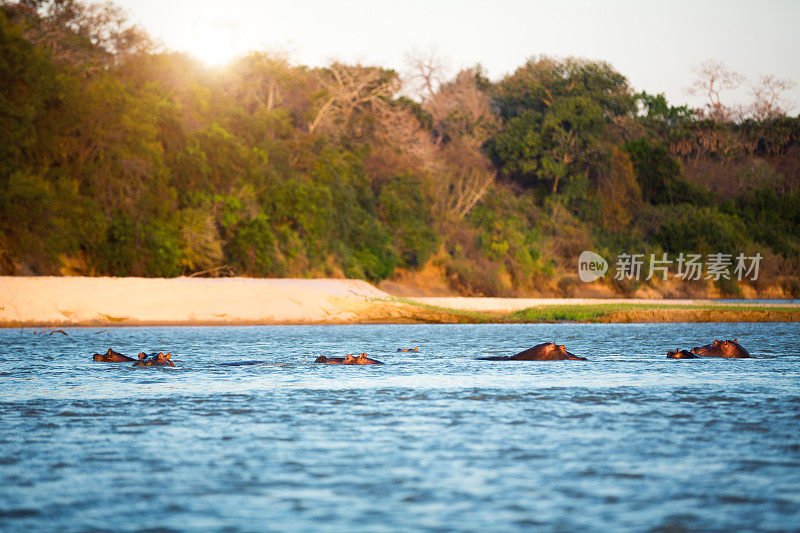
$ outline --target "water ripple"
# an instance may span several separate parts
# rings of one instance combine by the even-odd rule
[[[554,530],[784,530],[800,522],[800,447],[797,437],[800,404],[800,332],[795,324],[547,324],[531,325],[290,326],[211,328],[114,328],[98,336],[94,328],[75,328],[65,339],[0,329],[0,530],[132,530],[149,531],[220,530],[408,531],[429,530],[497,531]],[[591,358],[590,362],[498,363],[475,360],[487,354],[506,355],[552,338]],[[667,361],[666,348],[698,346],[716,338],[737,337],[758,359]],[[90,355],[110,348],[130,355],[139,351],[170,350],[177,367],[170,370],[93,362]],[[312,364],[317,355],[339,356],[363,352],[386,363],[382,366],[347,367]],[[397,353],[401,346],[420,346],[420,352]]]

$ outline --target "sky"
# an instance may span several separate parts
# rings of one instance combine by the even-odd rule
[[[527,58],[538,55],[573,56],[606,61],[628,78],[635,91],[664,92],[671,105],[702,106],[704,99],[687,94],[686,89],[695,78],[691,68],[707,60],[719,61],[748,78],[741,90],[723,94],[723,104],[749,103],[748,85],[766,74],[793,81],[798,85],[785,95],[795,105],[792,115],[800,114],[800,0],[674,0],[670,1],[626,0],[528,0],[406,0],[400,3],[371,0],[213,0],[114,0],[127,11],[129,19],[143,27],[167,49],[188,52],[209,65],[218,65],[254,49],[287,52],[292,63],[313,66],[326,65],[334,59],[352,63],[373,64],[404,71],[410,49],[435,50],[451,67],[450,74],[479,62],[495,81],[523,64]]]

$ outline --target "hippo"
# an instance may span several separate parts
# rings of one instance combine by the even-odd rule
[[[693,348],[690,352],[696,355],[707,357],[734,358],[750,358],[752,357],[747,350],[738,344],[738,340],[734,339],[733,341],[729,340],[720,341],[715,339],[712,344]]]
[[[344,357],[333,357],[319,356],[313,363],[332,364],[344,364]]]
[[[315,363],[333,364],[356,365],[360,365],[385,364],[375,359],[368,358],[366,353],[362,353],[356,356],[349,354],[342,358],[336,357],[319,356],[314,362]]]
[[[348,355],[345,357],[344,364],[367,365],[374,365],[372,364],[382,365],[383,363],[377,360],[369,358],[366,353],[362,353],[355,357]]]
[[[579,360],[586,361],[586,358],[577,356],[567,351],[564,345],[556,345],[554,341],[553,343],[542,343],[521,352],[513,356],[497,356],[478,358],[482,360],[504,361],[509,360],[538,361],[571,360]]]
[[[103,354],[99,354],[95,353],[93,356],[93,361],[112,362],[126,362],[135,361],[135,359],[116,352],[109,348],[107,353]]]
[[[174,367],[175,365],[170,361],[171,353],[165,354],[161,352],[157,353],[149,354],[142,352],[138,354],[139,360],[135,362],[133,366],[167,366]]]
[[[676,349],[675,351],[667,351],[667,358],[672,359],[695,359],[699,357],[691,352],[686,350],[680,350]]]
[[[398,347],[397,352],[418,352],[420,348],[416,347],[414,348],[399,348]]]

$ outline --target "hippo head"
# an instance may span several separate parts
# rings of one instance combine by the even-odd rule
[[[566,357],[567,353],[566,349],[564,345],[558,345],[554,342],[548,344],[543,347],[544,351],[549,354],[557,354],[561,356]]]
[[[361,365],[379,365],[384,364],[377,360],[369,358],[366,353],[360,353],[356,359],[356,364]]]
[[[171,353],[165,354],[161,352],[149,355],[143,352],[138,353],[139,360],[133,366],[168,366],[173,367],[175,366],[170,359],[171,359]]]

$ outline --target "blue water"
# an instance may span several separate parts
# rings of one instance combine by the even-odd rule
[[[403,325],[68,329],[68,336],[0,329],[0,531],[166,530],[287,531],[524,531],[535,529],[562,531],[798,530],[800,526],[800,327],[796,324],[562,324],[554,325]],[[750,360],[666,360],[666,351],[734,337],[758,358]],[[539,362],[475,361],[484,354],[506,355],[551,339],[591,361]],[[133,368],[130,363],[95,363],[90,356],[111,347],[123,353],[170,351],[177,368]],[[387,363],[382,366],[313,365],[316,355],[339,356],[362,352]],[[265,361],[252,366],[219,366],[234,361]],[[398,353],[396,348],[416,346],[420,352]]]

